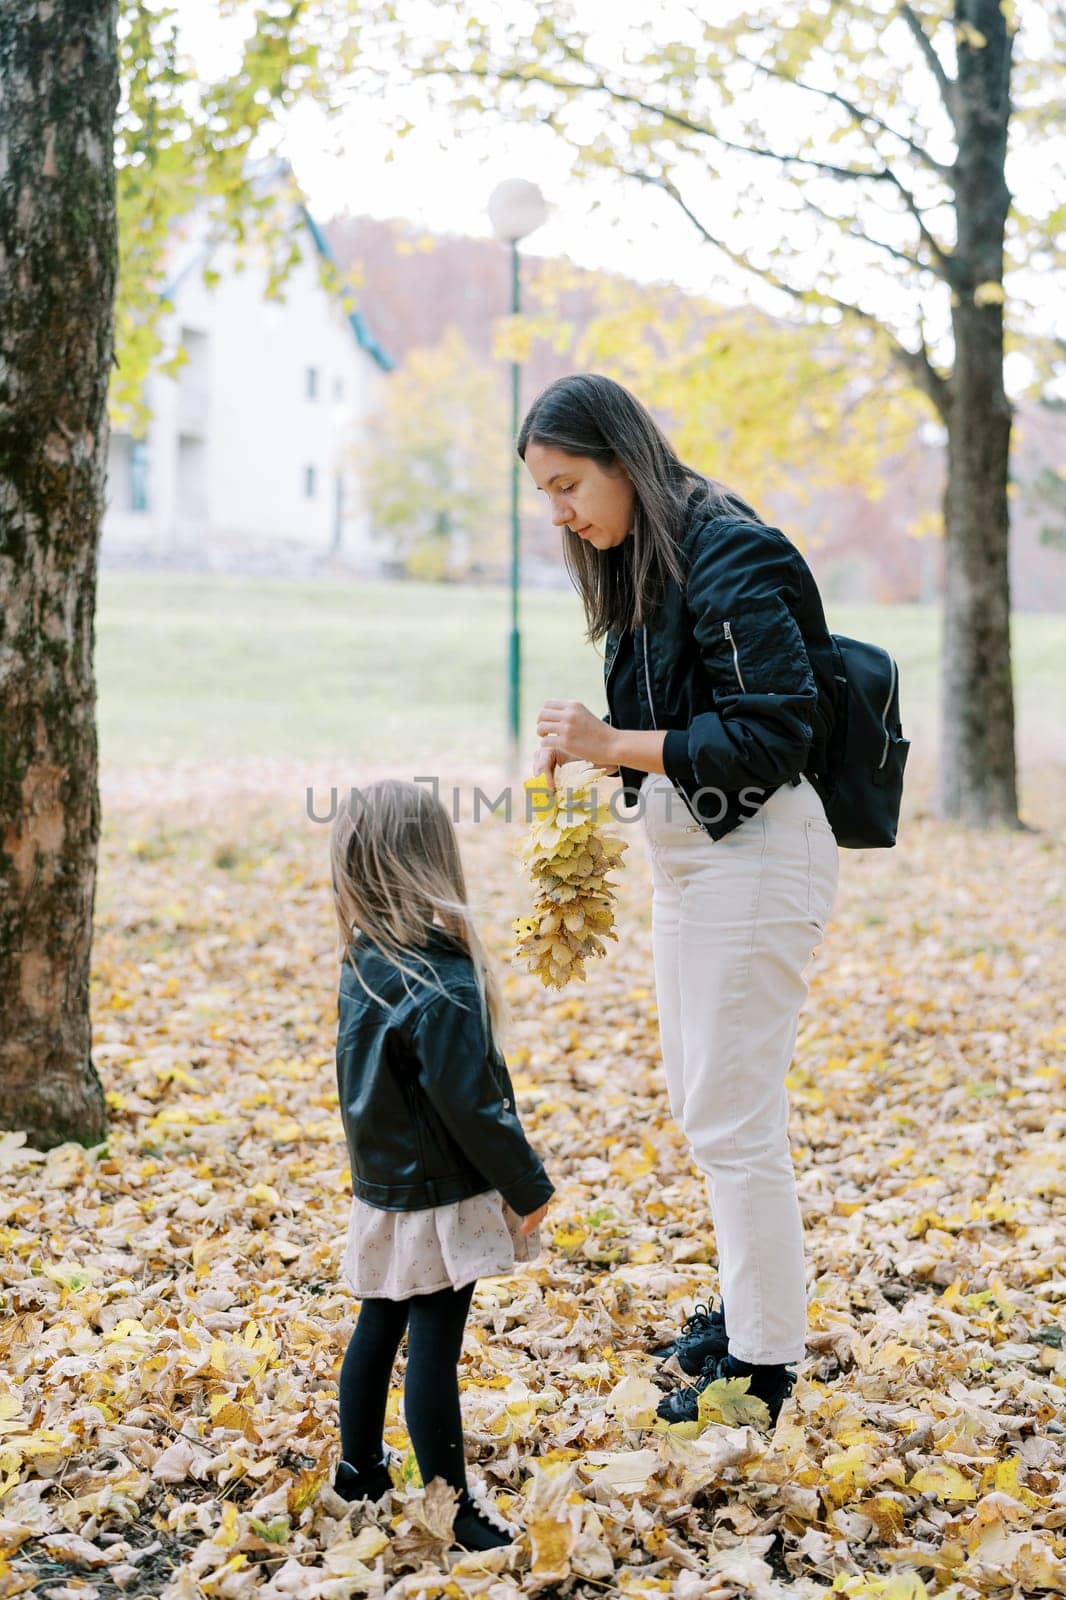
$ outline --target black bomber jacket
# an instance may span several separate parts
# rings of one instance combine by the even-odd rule
[[[707,516],[691,506],[679,550],[686,576],[683,586],[668,579],[655,619],[631,632],[636,658],[636,687],[643,727],[667,729],[662,758],[667,774],[695,819],[716,840],[747,820],[784,782],[796,783],[803,772],[822,795],[821,772],[837,706],[832,647],[818,587],[801,553],[781,530],[734,514]],[[622,766],[619,770],[626,804],[637,804],[643,773]],[[605,640],[605,688],[610,706],[610,678],[622,635],[612,629]]]
[[[372,944],[361,937],[352,942],[351,957],[382,1004],[367,995],[346,958],[339,981],[336,1063],[340,1111],[348,1148],[353,1193],[371,1205],[387,1210],[411,1211],[447,1204],[496,1188],[517,1214],[528,1215],[547,1201],[554,1188],[524,1134],[516,1112],[514,1090],[503,1054],[488,1041],[481,1019],[477,982],[470,954],[443,929],[433,928],[420,951],[407,951],[407,966],[433,970],[446,993],[405,975]]]

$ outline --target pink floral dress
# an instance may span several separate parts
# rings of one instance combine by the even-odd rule
[[[513,1274],[517,1265],[534,1260],[542,1251],[538,1227],[526,1237],[519,1232],[520,1219],[495,1189],[450,1204],[413,1211],[394,1211],[373,1207],[354,1195],[340,1275],[355,1297],[399,1300],[447,1288],[460,1288],[478,1278]]]

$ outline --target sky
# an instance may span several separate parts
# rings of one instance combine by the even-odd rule
[[[521,246],[526,254],[568,258],[583,268],[608,270],[642,281],[667,281],[725,304],[754,303],[772,313],[786,314],[792,302],[729,263],[700,237],[670,198],[613,175],[576,181],[570,171],[572,152],[548,128],[491,119],[457,139],[446,114],[419,89],[416,101],[393,101],[388,110],[403,110],[415,126],[398,140],[382,116],[380,101],[354,100],[332,125],[316,107],[305,102],[287,115],[281,149],[291,162],[314,214],[322,221],[343,214],[405,219],[432,232],[492,237],[486,202],[496,184],[516,176],[538,183],[548,205],[548,221]],[[213,76],[233,62],[247,24],[241,17],[220,17],[218,0],[177,0],[182,43],[205,73]],[[742,224],[755,251],[773,244],[782,226],[777,198],[787,203],[791,189],[766,162],[766,206],[762,214],[733,216],[734,229]],[[649,24],[646,0],[610,0],[611,30],[596,41],[600,56],[608,58],[624,24],[662,25],[667,0],[659,0]],[[879,287],[877,309],[894,315],[898,328],[913,321],[913,286]],[[767,101],[767,137],[788,149],[789,124],[773,120],[778,97]],[[842,295],[869,303],[871,294],[858,268]],[[1028,377],[1028,361],[1020,356],[1008,357],[1008,388]],[[908,93],[936,95],[922,68],[908,82]],[[419,6],[439,7],[439,0],[404,0],[407,25]],[[941,338],[947,331],[947,300],[941,295]],[[790,223],[801,241],[810,217]],[[931,324],[926,335],[936,352],[938,329]],[[730,201],[720,185],[713,195],[725,208]],[[947,342],[939,352],[950,360]]]
[[[445,115],[422,104],[413,131],[397,141],[374,103],[349,106],[340,125],[331,125],[317,108],[305,102],[287,117],[284,147],[315,215],[324,220],[346,212],[382,218],[405,218],[434,232],[492,237],[486,204],[495,185],[516,176],[539,184],[548,206],[548,221],[522,246],[529,254],[568,257],[583,268],[617,270],[644,282],[668,278],[690,293],[705,293],[716,265],[672,202],[606,176],[599,184],[577,183],[570,174],[571,153],[550,131],[538,126],[508,125],[505,134],[487,122],[481,132],[455,139]],[[244,26],[238,17],[220,18],[216,0],[180,0],[178,14],[183,44],[205,72],[217,72],[228,51],[232,63]],[[633,0],[612,0],[612,10],[640,14]],[[745,297],[731,269],[721,279],[735,284],[734,300]],[[600,207],[590,212],[590,188]]]

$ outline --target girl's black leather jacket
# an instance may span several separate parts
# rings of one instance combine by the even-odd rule
[[[691,513],[681,543],[685,585],[667,580],[660,609],[648,627],[632,630],[642,727],[668,729],[663,751],[664,769],[696,820],[717,840],[751,817],[778,787],[804,772],[821,793],[820,776],[837,703],[831,642],[817,585],[801,553],[779,529],[733,515],[709,517]],[[636,805],[644,773],[620,766],[625,802]],[[622,635],[611,630],[605,640],[605,687],[610,705],[610,678]]]
[[[347,960],[341,966],[336,1054],[338,1093],[351,1170],[353,1193],[378,1209],[410,1211],[451,1203],[496,1188],[519,1215],[528,1215],[546,1202],[555,1189],[525,1137],[515,1109],[514,1090],[503,1055],[489,1044],[481,1021],[476,977],[470,955],[442,929],[433,929],[423,952],[408,952],[408,966],[434,968],[446,995],[405,975],[368,942],[357,938],[350,951],[369,987],[385,1001],[383,1006],[366,994]]]

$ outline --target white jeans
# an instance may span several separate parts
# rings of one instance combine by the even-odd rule
[[[642,828],[653,878],[652,937],[661,1043],[671,1112],[689,1142],[697,1165],[706,1176],[718,1250],[720,1286],[732,1355],[755,1364],[795,1362],[804,1357],[807,1319],[803,1231],[788,1133],[789,1104],[785,1083],[808,985],[804,974],[835,903],[839,869],[838,848],[820,798],[808,780],[782,787],[733,831],[716,841],[698,824],[669,778],[649,773],[641,784]]]

